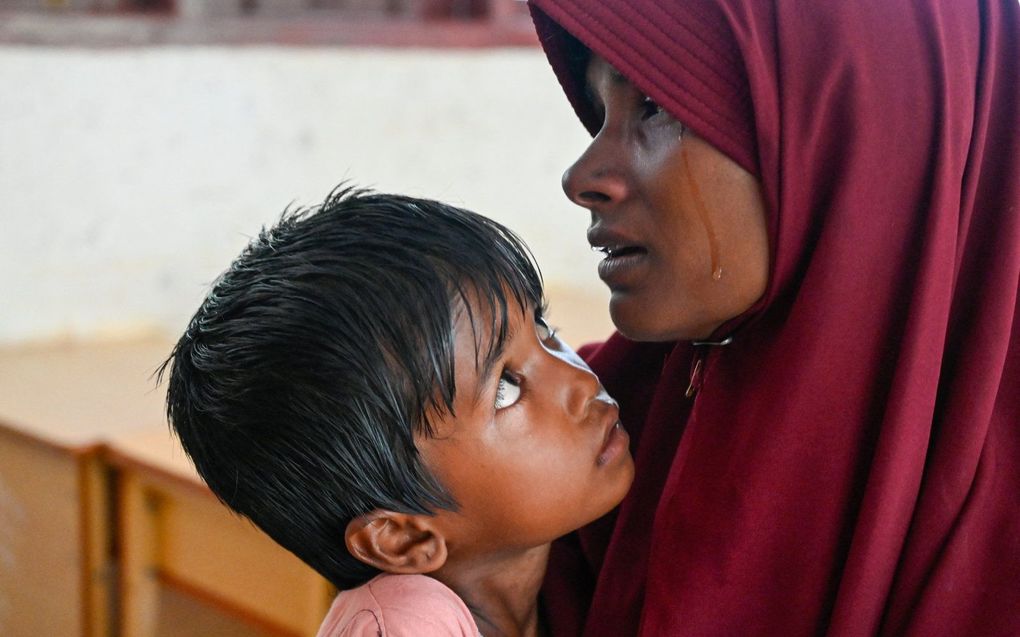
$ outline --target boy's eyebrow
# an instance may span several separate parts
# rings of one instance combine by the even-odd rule
[[[511,325],[507,325],[507,330],[504,337],[497,347],[490,348],[482,362],[480,372],[477,379],[474,395],[476,401],[480,399],[482,391],[488,385],[497,361],[501,359],[504,353],[506,344],[514,338],[515,334],[515,326]]]

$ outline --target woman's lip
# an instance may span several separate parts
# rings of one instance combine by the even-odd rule
[[[587,230],[586,237],[589,244],[594,250],[606,253],[610,255],[617,251],[628,249],[644,249],[644,245],[636,238],[620,231],[613,227],[604,224],[604,220],[597,220]]]
[[[640,248],[625,251],[621,254],[609,253],[598,265],[598,274],[605,283],[611,287],[625,284],[636,276],[639,270],[646,265],[649,256],[647,250]]]
[[[618,458],[628,451],[629,443],[629,436],[622,426],[620,421],[617,419],[608,431],[604,442],[596,460],[597,466],[603,466]]]

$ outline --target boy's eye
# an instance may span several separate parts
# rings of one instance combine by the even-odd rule
[[[495,402],[495,409],[500,410],[511,406],[517,402],[521,395],[520,379],[508,371],[504,370],[500,377],[497,387]]]
[[[645,96],[641,102],[641,119],[646,120],[664,112],[664,109],[649,97]]]
[[[539,340],[544,343],[549,341],[555,338],[557,330],[549,325],[543,317],[536,317],[535,321],[537,333]]]

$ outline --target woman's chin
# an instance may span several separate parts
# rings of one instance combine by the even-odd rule
[[[670,318],[662,309],[649,306],[633,296],[626,293],[613,291],[609,306],[611,318],[617,330],[624,336],[631,340],[641,342],[665,342],[681,340],[697,340],[707,338],[713,331],[702,326],[696,326],[680,317]]]

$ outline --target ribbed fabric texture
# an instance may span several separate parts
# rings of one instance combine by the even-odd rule
[[[569,99],[586,128],[594,134],[600,125],[585,98],[584,75],[587,58],[577,39],[589,49],[597,51],[657,103],[734,159],[751,173],[758,174],[754,121],[746,72],[725,15],[715,3],[696,0],[686,3],[681,14],[676,3],[646,0],[622,2],[583,2],[531,3],[532,11],[539,35]]]

